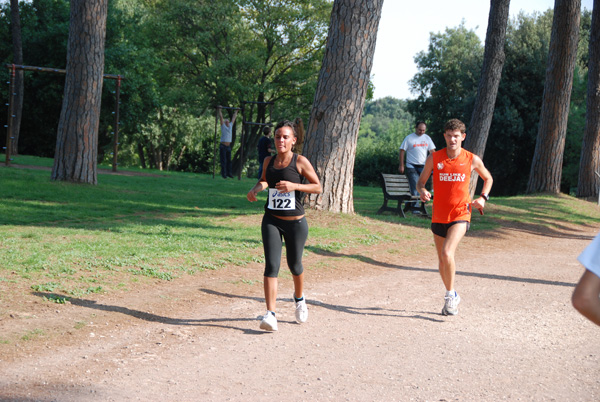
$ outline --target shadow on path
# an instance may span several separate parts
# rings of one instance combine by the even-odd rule
[[[313,246],[307,246],[306,249],[319,255],[327,257],[348,258],[355,259],[366,264],[379,267],[393,269],[408,271],[416,271],[433,273],[437,273],[438,269],[412,267],[378,261],[370,257],[358,254],[348,254],[336,253]],[[497,280],[518,282],[523,283],[570,287],[575,287],[575,283],[548,280],[531,278],[523,278],[519,277],[493,274],[457,271],[455,275],[460,276],[476,277],[479,278]]]
[[[256,321],[256,319],[250,318],[219,318],[197,319],[173,318],[149,313],[120,306],[97,303],[96,301],[92,300],[77,298],[71,298],[67,296],[54,293],[34,292],[33,294],[39,297],[43,297],[51,299],[58,297],[67,299],[73,305],[102,311],[119,313],[150,322],[158,322],[169,325],[192,326],[200,326],[222,328],[239,330],[246,334],[262,334],[266,331],[259,331],[251,329],[222,324],[220,323],[239,322],[247,322]]]
[[[408,312],[405,310],[387,309],[378,307],[359,307],[336,305],[330,304],[315,300],[310,300],[306,299],[306,304],[320,307],[334,311],[349,314],[392,317],[421,319],[436,322],[445,322],[445,321],[424,316],[420,314],[433,314],[435,313],[421,312]],[[228,294],[208,289],[200,289],[201,291],[215,296],[236,299],[243,299],[264,301],[264,299],[260,298]],[[289,302],[294,301],[290,298],[288,299],[280,299],[278,300]],[[407,314],[415,313],[411,315]]]

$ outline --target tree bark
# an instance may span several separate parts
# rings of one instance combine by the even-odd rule
[[[561,180],[564,149],[574,70],[576,60],[581,10],[581,0],[555,0],[555,5],[545,82],[540,121],[534,154],[531,167],[527,191],[529,193],[540,192],[559,193]]]
[[[303,153],[310,161],[314,167],[323,187],[323,194],[307,196],[307,205],[315,209],[346,213],[353,213],[353,174],[356,146],[360,122],[369,82],[383,0],[335,0],[331,16],[327,45],[309,121]]]
[[[249,159],[250,155],[255,155],[258,142],[262,134],[262,130],[264,126],[252,124],[248,124],[244,125],[244,118],[249,117],[249,122],[263,124],[273,123],[273,129],[277,122],[267,121],[267,117],[272,118],[270,113],[271,105],[265,103],[265,95],[262,91],[257,98],[257,102],[261,102],[256,105],[256,119],[253,120],[255,113],[255,106],[252,104],[247,104],[244,109],[239,111],[234,125],[232,129],[232,147],[238,137],[241,145],[232,156],[232,168],[234,176],[240,176]],[[228,112],[230,122],[234,112],[228,109]],[[239,126],[242,135],[235,135]]]
[[[13,98],[13,113],[14,117],[12,121],[11,132],[12,138],[10,142],[10,154],[14,156],[18,154],[18,144],[19,140],[22,115],[24,92],[24,74],[23,70],[17,69],[15,72],[15,80],[14,84],[15,94]],[[11,25],[13,48],[13,63],[19,65],[23,65],[22,37],[19,10],[18,0],[11,0]]]
[[[107,9],[108,0],[71,0],[71,8],[65,87],[62,107],[57,134],[57,141],[52,176],[52,180],[97,184],[97,146],[104,64],[104,55]]]
[[[587,97],[586,122],[582,144],[577,192],[577,197],[598,197],[600,183],[600,179],[596,174],[600,174],[600,0],[594,0],[591,25],[589,47],[588,78]]]
[[[509,11],[510,0],[491,0],[488,24],[486,35],[484,57],[481,77],[479,82],[477,96],[466,139],[465,148],[483,158],[491,124],[494,113],[496,99],[505,58],[504,50]],[[474,194],[478,177],[477,172],[472,172],[470,184],[471,197]]]
[[[144,151],[144,148],[141,142],[138,141],[137,146],[138,155],[140,159],[140,164],[143,170],[147,168],[146,163]]]

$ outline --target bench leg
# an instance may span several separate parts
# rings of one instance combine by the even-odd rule
[[[405,204],[403,211],[405,213],[410,211],[411,213],[414,211],[418,211],[420,215],[427,217],[429,216],[426,209],[426,204],[418,200],[419,204],[421,204],[417,207],[413,205],[418,201],[413,200],[406,200],[402,202],[406,203]]]
[[[420,209],[420,211],[423,216],[427,216],[427,217],[429,216],[426,209],[425,204],[426,203],[421,203],[421,205],[419,209]]]
[[[381,214],[388,209],[388,208],[387,204],[388,200],[384,198],[384,202],[382,206],[377,212],[377,214]]]
[[[400,200],[399,202],[398,200],[398,205],[397,210],[399,215],[400,215],[404,218],[406,218],[405,212],[402,207],[402,202],[404,202]]]

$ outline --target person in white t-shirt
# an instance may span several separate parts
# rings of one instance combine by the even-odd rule
[[[406,174],[409,184],[411,194],[415,196],[419,196],[416,185],[429,154],[435,151],[435,146],[431,138],[425,133],[427,127],[424,121],[420,121],[416,123],[415,132],[407,136],[401,144],[399,152],[399,170],[400,174]],[[410,203],[409,207],[413,207],[415,203]],[[414,214],[419,211],[413,210]]]
[[[600,232],[579,256],[578,260],[586,269],[575,289],[572,296],[572,303],[576,310],[580,312],[585,317],[594,323],[600,326]]]

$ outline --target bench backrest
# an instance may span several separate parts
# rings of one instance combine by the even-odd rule
[[[410,195],[410,189],[407,177],[405,175],[389,174],[385,174],[381,173],[384,183],[383,190],[390,196],[400,196],[408,194]]]

